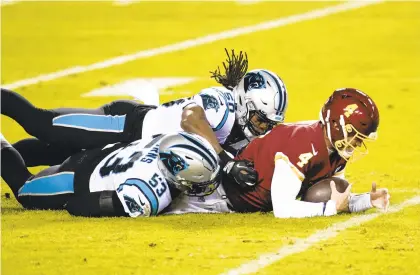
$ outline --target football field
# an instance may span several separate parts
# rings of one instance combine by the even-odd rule
[[[352,183],[354,192],[369,192],[372,181],[390,190],[392,207],[388,213],[371,210],[363,214],[305,219],[275,219],[272,213],[161,216],[150,218],[76,218],[63,211],[26,211],[18,204],[5,183],[1,183],[1,274],[9,275],[44,274],[249,274],[370,274],[420,274],[420,2],[248,2],[153,2],[109,1],[105,2],[10,2],[1,4],[1,84],[18,92],[37,106],[44,108],[71,107],[96,108],[115,99],[130,99],[142,89],[146,92],[152,82],[160,88],[160,102],[191,95],[206,87],[216,85],[209,73],[225,60],[224,48],[247,51],[250,69],[265,68],[277,73],[285,82],[290,96],[286,122],[318,119],[318,111],[335,88],[355,87],[369,94],[377,103],[380,113],[379,138],[369,145],[369,156],[347,166],[347,179]],[[6,117],[1,116],[1,133],[12,143],[28,136],[20,126]]]

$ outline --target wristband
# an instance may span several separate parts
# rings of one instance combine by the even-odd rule
[[[324,210],[323,215],[326,216],[331,216],[337,214],[336,203],[335,201],[331,200],[329,200],[324,206]]]
[[[349,208],[350,212],[361,212],[369,209],[372,208],[371,200],[370,197],[370,193],[363,193],[365,194],[350,195],[349,202]]]
[[[233,160],[233,158],[232,158],[227,154],[225,150],[222,150],[218,155],[220,160],[219,162],[223,169],[225,167],[227,163]]]

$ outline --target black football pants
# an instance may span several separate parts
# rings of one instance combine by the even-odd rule
[[[13,144],[24,159],[28,167],[40,165],[57,165],[74,153],[84,149],[96,148],[119,142],[130,142],[141,138],[142,126],[145,114],[156,106],[145,105],[129,100],[122,100],[114,101],[99,108],[95,109],[70,108],[48,109],[37,108],[22,96],[12,91],[1,88],[1,113],[13,119],[21,125],[27,133],[37,138],[23,141]]]
[[[119,199],[115,191],[89,192],[87,188],[80,189],[86,192],[76,192],[75,187],[75,175],[78,165],[84,156],[83,152],[75,155],[69,158],[60,165],[56,165],[43,170],[35,175],[31,174],[25,165],[24,161],[17,151],[12,147],[1,148],[1,175],[4,180],[12,190],[16,198],[23,207],[27,209],[55,210],[66,209],[70,214],[78,216],[94,217],[109,216],[127,216]],[[89,185],[89,181],[86,181],[85,185]]]

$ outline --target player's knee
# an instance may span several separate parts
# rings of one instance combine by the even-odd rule
[[[27,114],[24,119],[20,120],[19,123],[24,128],[26,132],[32,136],[39,138],[50,132],[49,130],[52,126],[52,122],[54,117],[54,113],[52,111],[35,107],[27,110]]]

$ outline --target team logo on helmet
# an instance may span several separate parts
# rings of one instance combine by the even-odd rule
[[[215,109],[217,113],[220,107],[219,103],[215,97],[210,95],[203,94],[199,95],[202,97],[204,110],[211,109]]]
[[[261,72],[250,72],[246,74],[244,78],[244,90],[247,91],[254,89],[257,89],[266,88],[266,82],[264,78],[260,73]]]
[[[159,155],[161,159],[161,160],[167,169],[174,175],[176,175],[183,170],[187,169],[189,165],[187,164],[185,160],[178,155],[174,153],[171,151],[167,152],[161,152]]]

